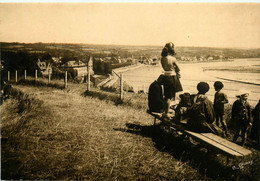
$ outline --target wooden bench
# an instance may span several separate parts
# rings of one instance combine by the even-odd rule
[[[227,157],[236,158],[240,157],[241,158],[245,157],[253,153],[249,150],[245,148],[227,140],[219,136],[212,133],[198,133],[190,131],[185,129],[185,126],[186,122],[184,121],[177,124],[173,122],[166,120],[162,117],[162,113],[157,113],[148,111],[146,112],[154,117],[154,127],[156,124],[156,119],[160,120],[168,126],[168,127],[180,132],[189,137],[202,144],[208,149],[210,149],[221,153],[227,156]]]

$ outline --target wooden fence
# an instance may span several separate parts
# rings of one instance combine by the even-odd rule
[[[123,97],[123,75],[121,74],[119,75],[115,74],[119,77],[120,81],[120,98],[122,101]],[[89,91],[91,90],[90,83],[90,66],[87,66],[88,73],[87,76],[87,91]],[[64,87],[65,89],[68,88],[68,74],[66,70],[64,73]],[[17,84],[19,77],[18,72],[16,69],[15,73],[15,77],[14,79]],[[52,81],[51,77],[52,73],[48,72],[48,85],[52,84],[51,83],[51,79]],[[39,71],[35,70],[34,79],[36,83],[38,80],[38,72]],[[9,83],[11,80],[10,70],[9,72],[8,70],[7,75],[7,79]],[[26,80],[27,78],[27,72],[28,71],[24,70],[24,76],[23,74],[22,79]],[[21,75],[20,78],[21,80]]]

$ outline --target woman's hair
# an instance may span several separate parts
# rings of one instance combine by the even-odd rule
[[[165,57],[169,55],[176,55],[175,51],[174,50],[174,44],[171,42],[168,43],[167,42],[163,49],[161,55],[163,57]]]

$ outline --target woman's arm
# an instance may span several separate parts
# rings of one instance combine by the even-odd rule
[[[180,69],[177,62],[176,58],[174,57],[173,65],[175,70],[176,74],[178,77],[178,78],[182,77],[180,75]]]

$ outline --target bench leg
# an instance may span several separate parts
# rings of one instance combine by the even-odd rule
[[[230,161],[230,160],[228,156],[227,157],[227,161],[226,159],[227,163],[227,165]]]

